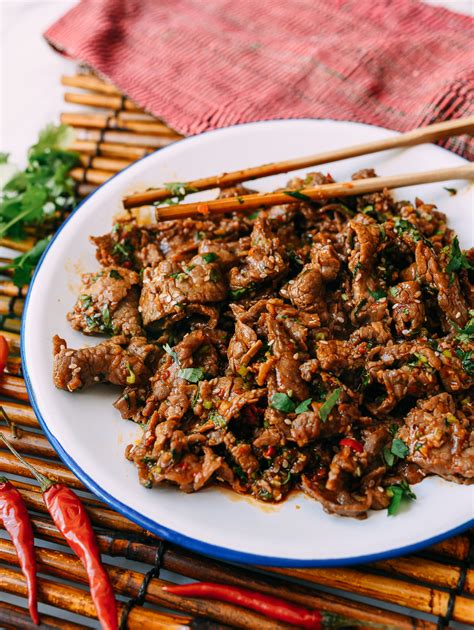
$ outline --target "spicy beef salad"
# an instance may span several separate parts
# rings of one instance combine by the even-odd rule
[[[67,320],[84,334],[109,336],[97,346],[74,350],[62,338],[54,337],[54,384],[70,393],[104,381],[124,388],[114,404],[124,419],[139,423],[144,432],[139,443],[127,446],[126,457],[136,465],[140,482],[150,488],[166,481],[189,493],[217,483],[268,502],[281,502],[293,488],[300,488],[331,513],[363,519],[370,509],[387,509],[394,515],[403,499],[416,498],[409,485],[433,474],[457,483],[474,481],[474,419],[472,393],[474,381],[474,286],[469,276],[474,266],[474,249],[464,253],[441,211],[419,200],[396,202],[389,192],[316,203],[298,192],[302,187],[333,182],[332,177],[313,172],[304,179],[293,178],[286,189],[292,203],[245,215],[239,214],[139,225],[132,216],[117,223],[109,234],[93,238],[101,271],[83,275],[82,290]],[[221,197],[249,192],[241,186],[221,191]],[[376,176],[372,170],[357,172],[352,179]]]

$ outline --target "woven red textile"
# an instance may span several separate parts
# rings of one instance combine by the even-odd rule
[[[437,121],[474,114],[474,22],[472,18],[410,0],[83,0],[44,33],[46,38],[56,49],[91,66],[139,104],[180,132],[190,134],[243,122],[275,118],[308,117],[357,120],[402,131]],[[474,140],[465,136],[448,142],[450,148],[470,159],[474,158]]]

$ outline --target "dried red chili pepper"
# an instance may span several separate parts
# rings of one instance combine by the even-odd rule
[[[3,335],[0,335],[0,375],[4,372],[7,362],[8,357],[9,349],[8,343]]]
[[[359,453],[363,453],[364,452],[364,448],[362,443],[353,438],[344,438],[340,440],[339,445],[342,446],[347,446],[349,447],[353,450]]]
[[[324,613],[299,606],[282,599],[243,588],[211,582],[199,582],[190,584],[167,586],[163,587],[164,590],[175,595],[186,597],[199,597],[219,600],[238,605],[253,610],[270,618],[285,622],[309,630],[319,630],[323,628]]]
[[[0,476],[0,519],[11,538],[16,550],[21,569],[26,579],[28,591],[28,605],[31,617],[34,623],[38,626],[39,620],[37,602],[37,592],[36,561],[34,549],[34,537],[32,525],[28,512],[20,493],[10,482],[7,478]]]
[[[96,609],[99,620],[105,630],[117,630],[118,626],[116,602],[112,587],[107,573],[101,562],[100,553],[92,526],[84,506],[80,499],[72,490],[65,486],[54,482],[40,473],[30,464],[26,462],[0,431],[0,438],[10,450],[30,471],[40,484],[45,504],[57,528],[65,538],[71,548],[81,561],[88,575],[91,593]]]

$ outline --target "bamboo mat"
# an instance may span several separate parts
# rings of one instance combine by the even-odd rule
[[[309,607],[342,615],[348,620],[346,627],[355,625],[413,629],[474,626],[474,530],[452,538],[415,555],[344,569],[275,569],[243,568],[206,558],[160,540],[112,510],[85,490],[84,486],[61,462],[44,435],[30,405],[21,371],[19,334],[24,294],[20,294],[7,276],[0,279],[0,313],[2,332],[9,342],[11,351],[6,373],[0,380],[1,403],[18,428],[15,446],[41,471],[82,492],[121,608],[129,607],[128,627],[132,629],[227,628],[271,629],[289,627],[232,605],[206,600],[178,598],[162,590],[164,583],[184,579],[215,581],[253,588]],[[78,108],[62,115],[62,121],[77,129],[77,138],[72,148],[80,152],[82,165],[71,172],[82,195],[86,194],[130,163],[154,150],[180,140],[180,136],[160,121],[149,115],[109,84],[90,74],[61,78],[66,89],[64,100]],[[23,496],[32,515],[37,538],[37,557],[40,571],[39,590],[44,627],[55,629],[98,627],[93,604],[86,587],[86,576],[80,564],[69,551],[45,510],[39,490],[26,468],[0,446],[0,471],[8,474]],[[0,628],[31,628],[25,602],[26,584],[20,571],[12,544],[2,530],[0,539]],[[14,243],[5,238],[1,243],[25,252],[32,242]],[[151,575],[146,595],[142,596],[144,580]],[[9,593],[9,603],[4,602],[4,593]]]

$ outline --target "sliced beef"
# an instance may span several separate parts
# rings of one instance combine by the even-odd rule
[[[427,473],[436,474],[447,479],[463,483],[474,483],[474,428],[462,411],[456,409],[453,397],[447,393],[441,393],[424,400],[420,400],[416,406],[408,415],[404,425],[400,430],[398,436],[408,445],[410,452],[407,459],[416,464]]]
[[[54,383],[57,388],[73,391],[87,387],[99,382],[106,382],[123,386],[146,383],[150,375],[149,370],[140,358],[133,354],[129,353],[112,340],[101,343],[94,347],[77,350],[69,349],[65,341],[56,335],[53,340],[54,368]]]

